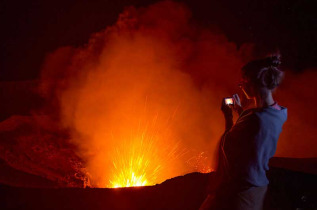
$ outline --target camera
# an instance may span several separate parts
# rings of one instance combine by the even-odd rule
[[[227,98],[225,98],[225,104],[228,105],[233,105],[233,98],[229,97]]]

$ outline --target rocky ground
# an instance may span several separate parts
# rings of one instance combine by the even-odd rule
[[[44,188],[16,187],[5,185],[0,185],[0,192],[2,195],[0,199],[0,208],[3,209],[194,209],[198,209],[206,195],[206,186],[209,180],[212,179],[213,173],[209,174],[192,173],[184,176],[174,178],[154,186],[128,188],[114,189],[78,188],[55,188],[48,185]],[[285,169],[273,167],[268,174],[270,181],[268,197],[266,204],[266,209],[317,209],[317,190],[316,174],[303,173]],[[302,160],[308,162],[310,161],[316,163],[316,160]],[[50,184],[50,182],[46,182],[42,180],[42,184]]]

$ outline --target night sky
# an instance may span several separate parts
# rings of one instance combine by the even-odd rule
[[[80,46],[86,43],[92,33],[100,31],[110,25],[114,24],[118,17],[125,7],[130,6],[141,7],[158,2],[151,0],[124,0],[114,1],[104,0],[86,1],[82,0],[54,1],[49,0],[45,1],[40,0],[20,1],[2,0],[1,5],[1,32],[0,81],[31,80],[38,78],[42,62],[47,54],[62,46]],[[193,1],[187,0],[183,1],[191,10],[193,23],[206,27],[217,28],[225,34],[229,40],[235,42],[238,47],[247,42],[254,43],[259,51],[268,51],[279,48],[286,66],[294,72],[317,67],[317,15],[312,0],[272,0],[260,1],[256,0],[226,1]]]

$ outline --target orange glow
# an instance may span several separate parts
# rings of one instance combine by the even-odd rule
[[[113,169],[110,180],[109,179],[110,185],[109,187],[114,188],[123,187],[140,186],[153,185],[159,182],[157,179],[159,174],[162,170],[162,167],[167,167],[165,166],[169,163],[164,160],[163,154],[159,152],[158,142],[154,136],[148,136],[144,133],[136,139],[129,142],[116,149],[114,154],[112,163]],[[174,156],[171,152],[170,154],[165,154],[168,156]],[[170,157],[171,160],[174,157]]]
[[[209,173],[215,170],[211,167],[211,160],[205,152],[200,152],[198,155],[194,156],[187,161],[188,164],[195,169],[195,171],[202,173]]]
[[[229,95],[230,89],[220,88],[228,85],[230,86],[239,73],[240,61],[235,45],[228,42],[223,36],[202,30],[192,33],[197,28],[190,25],[190,11],[181,4],[167,1],[150,6],[147,10],[130,8],[120,15],[116,24],[98,33],[94,34],[86,45],[78,48],[68,47],[61,48],[47,57],[43,70],[42,90],[57,108],[60,114],[60,125],[71,132],[70,142],[76,146],[76,153],[83,161],[85,173],[91,187],[122,187],[152,185],[160,183],[168,179],[195,171],[210,172],[215,161],[212,157],[224,126],[219,121],[223,117],[219,109],[219,103],[224,95]],[[228,74],[222,69],[229,69],[232,73]]]
[[[168,127],[159,131],[157,124],[158,118],[157,116],[149,123],[142,123],[140,119],[139,125],[136,131],[131,131],[130,138],[119,141],[122,142],[111,152],[112,168],[110,175],[108,187],[113,188],[137,186],[143,186],[154,185],[163,181],[161,174],[164,173],[164,176],[168,175],[175,165],[177,168],[177,162],[184,153],[179,149],[179,144],[175,143],[166,144],[164,140],[170,135]]]

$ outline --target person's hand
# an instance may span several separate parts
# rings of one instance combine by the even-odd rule
[[[221,109],[226,119],[227,118],[232,118],[232,109],[233,105],[227,105],[225,102],[225,98],[223,98],[222,102]]]
[[[241,101],[238,95],[239,94],[234,94],[232,98],[233,98],[233,103],[234,101],[233,106],[233,110],[235,111],[240,115],[243,110],[241,103]]]
[[[224,115],[225,119],[225,129],[226,131],[230,130],[230,129],[233,125],[233,120],[232,109],[233,105],[227,105],[225,102],[225,98],[223,98],[222,102],[221,109]]]

